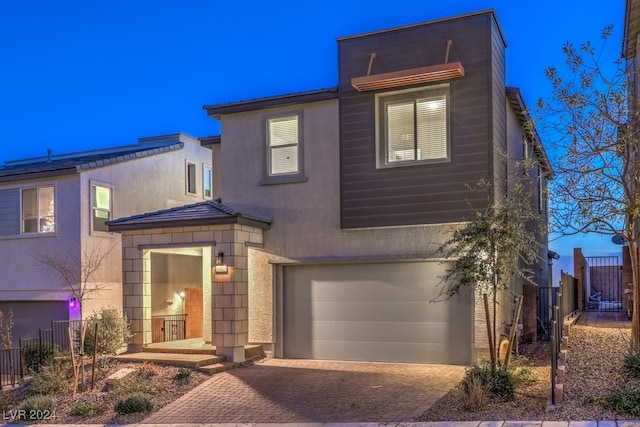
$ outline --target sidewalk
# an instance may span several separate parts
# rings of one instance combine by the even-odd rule
[[[618,420],[616,421],[477,421],[457,422],[453,421],[449,422],[419,422],[367,423],[256,423],[229,423],[207,424],[170,424],[175,427],[629,427],[640,426],[640,420]],[[169,424],[143,424],[130,424],[125,426],[134,427],[140,426],[149,427],[167,427]],[[57,427],[77,427],[79,424],[58,424]],[[50,427],[54,424],[30,424],[29,427],[37,426],[44,427]],[[103,424],[83,425],[86,427],[103,427]],[[21,426],[23,425],[5,424],[5,426]]]

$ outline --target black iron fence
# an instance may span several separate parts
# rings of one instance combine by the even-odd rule
[[[599,257],[585,257],[588,268],[587,282],[585,285],[584,306],[586,311],[621,311],[623,307],[623,300],[624,296],[622,284],[622,265],[620,264],[618,256],[601,256]]]
[[[152,342],[164,342],[182,340],[186,339],[186,330],[187,314],[174,314],[172,315],[162,315],[152,316]]]
[[[565,316],[578,310],[578,303],[579,295],[578,291],[577,280],[569,274],[562,272],[561,279],[559,287],[538,287],[537,313],[538,327],[538,337],[543,338],[549,338],[552,334],[551,326],[554,316],[554,307],[560,307]],[[557,297],[561,294],[562,298]]]
[[[39,329],[37,337],[30,337],[20,338],[18,341],[19,346],[7,349],[0,349],[0,388],[7,386],[15,386],[28,372],[28,366],[26,366],[25,355],[27,349],[33,346],[55,346],[63,351],[68,351],[73,344],[75,350],[79,348],[79,344],[82,321],[78,320],[63,320],[61,321],[51,321],[51,328]]]

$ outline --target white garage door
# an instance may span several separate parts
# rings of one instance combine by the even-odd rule
[[[471,341],[472,309],[470,296],[457,297],[447,302],[429,302],[439,293],[439,277],[446,267],[436,262],[411,262],[407,263],[390,263],[290,266],[284,267],[283,324],[283,349],[285,358],[296,358],[450,364],[471,364]]]

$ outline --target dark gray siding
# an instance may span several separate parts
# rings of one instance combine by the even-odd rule
[[[20,190],[18,189],[0,190],[0,236],[20,235]]]
[[[507,152],[507,111],[505,63],[505,56],[504,45],[495,21],[492,21],[491,53],[492,57],[491,70],[492,68],[492,87],[493,131],[494,157],[493,168],[496,196],[498,199],[506,195],[507,187],[507,163],[504,157]]]
[[[502,114],[504,115],[504,45],[499,34],[495,43],[493,33],[498,32],[493,13],[488,12],[459,18],[353,38],[339,40],[339,79],[341,158],[341,222],[343,228],[374,227],[455,222],[467,219],[470,213],[469,202],[476,208],[487,203],[487,197],[481,194],[469,192],[466,185],[475,183],[480,179],[493,177],[491,148],[496,127],[501,127],[504,137],[504,116],[501,126],[493,122],[495,90],[502,91]],[[451,161],[445,163],[380,169],[376,169],[375,124],[375,92],[357,92],[351,85],[351,78],[366,75],[371,52],[377,55],[371,73],[376,74],[444,63],[447,40],[453,40],[449,58],[450,62],[461,61],[467,76],[450,81],[450,111]],[[501,76],[494,79],[492,75],[492,62],[502,58],[498,66]],[[493,56],[492,50],[500,50]]]

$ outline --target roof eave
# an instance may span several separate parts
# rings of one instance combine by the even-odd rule
[[[203,218],[197,219],[169,220],[165,219],[160,221],[128,222],[107,224],[110,232],[121,232],[128,231],[145,230],[161,228],[171,228],[197,226],[223,225],[234,224],[248,225],[266,230],[270,228],[270,223],[263,221],[238,215],[229,217],[219,218]]]

